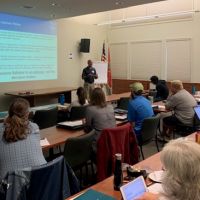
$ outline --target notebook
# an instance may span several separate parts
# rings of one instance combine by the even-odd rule
[[[127,114],[115,114],[115,119],[118,120],[122,120],[122,121],[127,119]]]
[[[115,113],[120,114],[127,114],[129,112],[127,110],[119,109],[120,108],[115,108],[114,111]]]
[[[92,189],[90,189],[88,190],[82,194],[77,197],[73,198],[73,200],[114,200],[116,199],[112,197],[103,193],[97,191]],[[70,200],[72,200],[71,198]]]
[[[146,192],[147,192],[147,189],[143,176],[139,176],[139,177],[130,182],[126,184],[121,187],[120,186],[120,190],[122,194],[124,200],[132,200],[136,199],[141,196]]]
[[[69,121],[61,122],[56,125],[59,127],[65,128],[76,129],[83,128],[83,121],[81,120],[78,120],[74,121]]]

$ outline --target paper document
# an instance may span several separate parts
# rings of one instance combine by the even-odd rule
[[[124,115],[115,115],[115,119],[123,120],[127,119],[127,114],[122,114]]]
[[[158,105],[156,105],[152,104],[152,108],[158,108]]]
[[[46,139],[48,138],[45,138],[40,140],[40,144],[43,148],[43,146],[48,146],[49,144],[48,140]]]
[[[198,102],[200,102],[200,98],[196,98],[194,99]]]
[[[79,120],[75,121],[67,121],[58,123],[58,125],[67,126],[72,127],[79,126],[83,125],[83,121],[82,120]]]
[[[158,194],[159,193],[163,192],[162,184],[158,183],[154,183],[156,184],[152,184],[152,185],[148,187],[148,191],[154,193]]]
[[[59,110],[66,109],[68,108],[70,104],[65,104],[63,105],[59,104],[58,107]]]

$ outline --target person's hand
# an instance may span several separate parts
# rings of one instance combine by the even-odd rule
[[[159,196],[158,194],[154,194],[149,192],[144,193],[141,197],[139,197],[135,200],[158,200]]]

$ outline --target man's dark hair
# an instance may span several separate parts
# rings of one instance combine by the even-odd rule
[[[143,91],[144,90],[139,90],[136,92],[134,92],[135,95],[140,96],[142,95]]]
[[[157,84],[159,79],[158,78],[157,76],[152,76],[150,79],[153,84]]]

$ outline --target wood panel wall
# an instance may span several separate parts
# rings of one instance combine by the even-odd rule
[[[112,79],[113,85],[113,94],[117,94],[125,92],[129,92],[130,90],[129,85],[135,82],[140,82],[144,85],[144,89],[147,90],[149,89],[149,85],[150,81],[144,80],[135,80],[119,79]],[[200,91],[200,83],[183,83],[184,88],[189,92],[191,93],[192,89],[192,86],[195,86],[196,90]],[[168,87],[170,88],[170,82],[167,82]]]

